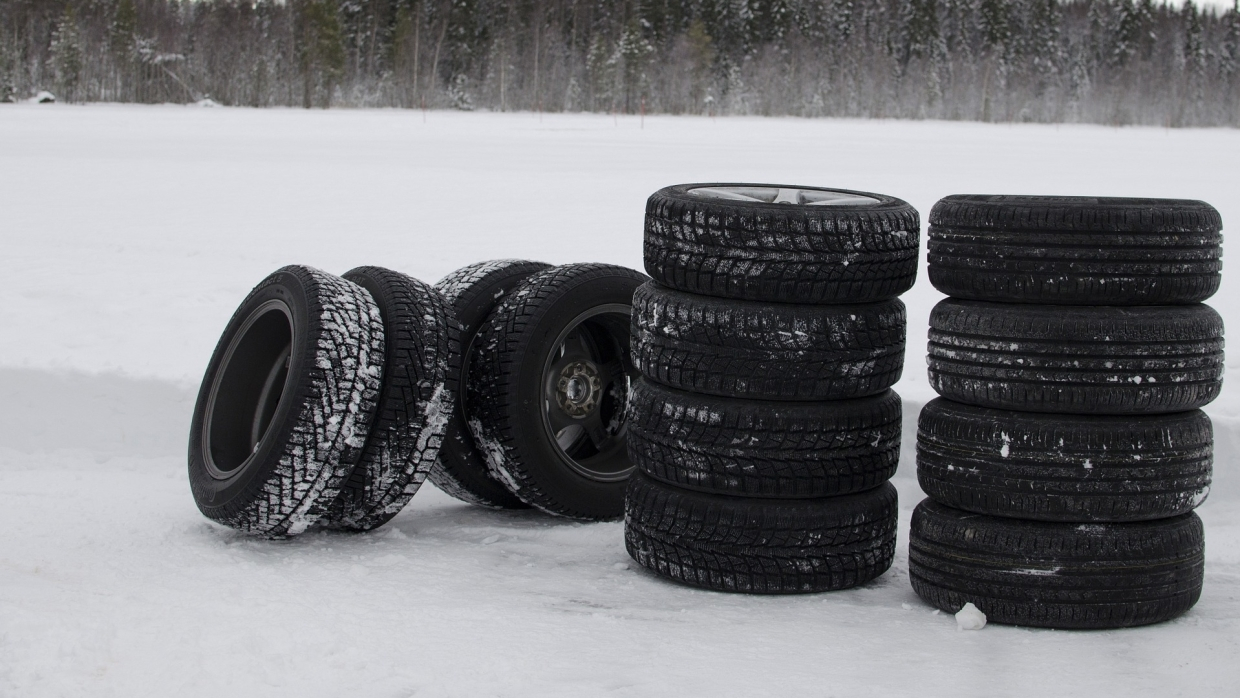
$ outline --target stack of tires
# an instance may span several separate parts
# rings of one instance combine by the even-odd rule
[[[629,404],[629,455],[637,470],[630,481],[625,514],[626,549],[640,565],[676,581],[713,590],[758,593],[813,592],[849,588],[879,576],[891,566],[896,540],[897,495],[889,480],[899,463],[901,400],[890,388],[902,373],[906,326],[905,306],[896,298],[914,284],[918,258],[919,216],[906,202],[879,194],[774,185],[698,184],[667,187],[649,197],[645,223],[645,266],[653,281],[639,288],[633,299],[633,357],[642,376],[633,387]]]
[[[1201,408],[1219,395],[1223,370],[1223,324],[1217,312],[1201,303],[1218,289],[1221,271],[1221,219],[1214,208],[1200,201],[1002,196],[950,196],[937,203],[929,219],[929,276],[936,288],[952,297],[936,306],[930,319],[929,376],[940,397],[928,404],[920,414],[917,457],[919,482],[929,496],[914,512],[909,553],[911,586],[929,604],[954,613],[970,601],[996,622],[1058,628],[1107,628],[1148,624],[1173,618],[1193,606],[1202,590],[1204,545],[1202,523],[1193,511],[1208,495],[1212,469],[1213,427]]]

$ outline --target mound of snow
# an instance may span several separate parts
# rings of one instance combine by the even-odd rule
[[[987,616],[971,602],[967,602],[960,611],[955,614],[958,631],[969,630],[979,630],[985,627],[987,623]]]

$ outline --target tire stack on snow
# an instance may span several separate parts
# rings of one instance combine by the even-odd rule
[[[1203,528],[1194,510],[1208,493],[1212,469],[1213,427],[1201,408],[1219,395],[1223,369],[1223,324],[1217,312],[1201,303],[1218,289],[1221,271],[1221,218],[1208,203],[1181,200],[987,196],[950,196],[936,204],[929,219],[929,271],[931,283],[951,297],[935,307],[930,320],[929,376],[941,397],[926,405],[919,418],[918,479],[929,497],[913,513],[909,573],[914,590],[931,605],[954,613],[971,601],[996,622],[1059,628],[1108,628],[1160,622],[1184,613],[1198,600],[1203,580]]]
[[[645,266],[653,281],[639,288],[633,300],[633,355],[643,377],[634,385],[629,404],[629,455],[638,470],[630,480],[625,514],[627,551],[641,566],[682,583],[716,590],[759,593],[813,592],[847,588],[875,578],[891,567],[896,539],[897,495],[888,481],[899,463],[901,399],[890,389],[902,372],[906,324],[905,309],[897,297],[913,285],[918,258],[919,216],[909,204],[880,194],[762,185],[711,184],[670,186],[650,196],[645,215]]]

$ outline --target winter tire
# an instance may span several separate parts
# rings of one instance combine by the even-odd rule
[[[862,303],[893,299],[913,286],[918,265],[920,224],[918,211],[901,200],[879,194],[841,190],[761,184],[685,184],[665,188],[650,196],[646,207],[644,256],[646,271],[661,285],[691,293],[755,301],[799,303]]]
[[[872,397],[828,402],[781,402],[731,399],[682,392],[641,380],[634,385],[629,404],[629,456],[636,466],[650,477],[688,489],[741,496],[789,498],[813,498],[854,493],[879,486],[894,474],[899,460],[901,429],[901,401],[891,390]]]
[[[905,339],[905,306],[898,300],[856,305],[809,305],[771,304],[709,297],[675,291],[649,283],[634,295],[633,334],[634,360],[642,373],[653,381],[682,390],[725,397],[777,400],[838,400],[882,393],[899,379],[903,366]]]
[[[1023,411],[1105,415],[1169,413],[1200,408],[1219,396],[1223,373],[1223,323],[1218,313],[1206,305],[1142,307],[1077,307],[1066,313],[1062,307],[989,303],[947,299],[935,306],[930,319],[928,364],[931,386],[944,398],[985,407]]]
[[[942,504],[976,513],[1034,520],[1073,522],[1119,522],[1169,518],[1193,511],[1209,493],[1212,470],[1213,431],[1209,418],[1201,411],[1133,417],[1051,415],[987,409],[955,403],[939,398],[924,406],[919,419],[917,458],[918,479],[924,492]]]
[[[929,279],[937,289],[953,297],[987,301],[1071,305],[1159,305],[1203,302],[1218,290],[1221,278],[1221,216],[1208,203],[1192,200],[971,195],[946,197],[931,210],[928,233]]]
[[[985,613],[989,621],[1008,624],[1067,629],[1096,629],[1146,625],[1177,617],[1195,605],[1202,588],[1204,565],[1204,534],[1201,520],[1193,513],[1156,521],[1102,524],[1048,523],[971,514],[925,499],[913,513],[909,552],[909,575],[914,590],[926,603],[953,614],[969,601]]]
[[[897,492],[889,482],[863,493],[820,499],[790,500],[744,498],[695,492],[668,485],[638,473],[630,481],[626,512],[625,538],[628,552],[638,564],[662,576],[688,585],[721,591],[767,594],[819,592],[844,589],[860,585],[883,574],[893,562],[897,533]]]
[[[629,269],[603,264],[570,264],[535,273],[500,302],[479,334],[468,383],[470,430],[485,455],[491,475],[501,481],[522,501],[545,512],[580,519],[614,519],[622,515],[625,483],[634,468],[627,457],[625,408],[631,381],[636,378],[627,345],[633,292],[647,277]]]
[[[444,492],[464,502],[494,508],[518,509],[529,507],[489,473],[487,466],[470,433],[464,395],[471,357],[475,354],[476,339],[484,321],[503,297],[532,274],[550,268],[548,264],[532,261],[504,259],[481,262],[458,269],[442,279],[435,286],[453,308],[460,325],[461,362],[458,369],[459,396],[437,461],[430,475],[431,482]]]
[[[272,537],[296,535],[318,520],[333,502],[361,456],[374,412],[382,379],[384,356],[384,329],[380,312],[367,290],[338,277],[305,266],[287,266],[270,275],[252,291],[229,321],[208,365],[193,414],[189,448],[189,480],[196,504],[205,516],[241,531]]]
[[[345,273],[343,278],[364,288],[374,299],[385,324],[385,368],[378,409],[360,459],[327,514],[318,523],[326,528],[363,531],[381,526],[398,513],[416,493],[436,459],[455,400],[459,361],[457,322],[441,294],[423,282],[381,267],[360,267]]]

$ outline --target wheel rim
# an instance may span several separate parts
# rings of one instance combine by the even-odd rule
[[[607,304],[590,309],[574,318],[557,337],[544,363],[542,375],[542,425],[560,461],[578,475],[597,482],[619,482],[627,479],[633,470],[625,444],[627,396],[632,382],[637,377],[628,352],[628,341],[631,306],[623,304]]]
[[[228,479],[247,469],[267,436],[272,422],[287,391],[295,335],[291,309],[281,300],[271,300],[262,304],[248,316],[228,346],[212,383],[206,407],[202,437],[202,449],[207,470],[216,479]]]
[[[768,203],[813,206],[869,206],[881,203],[877,198],[851,192],[809,188],[754,185],[698,187],[687,190],[688,194],[704,198],[751,203]]]

